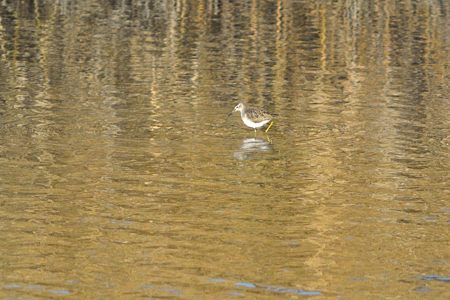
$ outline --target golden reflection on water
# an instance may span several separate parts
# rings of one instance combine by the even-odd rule
[[[135,1],[56,1],[3,1],[0,5],[0,235],[0,297],[50,297],[71,295],[82,298],[231,298],[269,298],[315,296],[358,298],[448,298],[448,234],[450,188],[449,45],[448,3],[436,1],[364,2],[258,1]],[[263,107],[277,116],[269,135],[259,132],[256,136],[235,116],[227,120],[226,114],[241,100]]]

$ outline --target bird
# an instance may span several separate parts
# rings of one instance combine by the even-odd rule
[[[241,115],[241,119],[246,126],[254,129],[256,135],[256,130],[264,127],[269,124],[265,131],[267,133],[273,125],[273,117],[269,113],[264,110],[260,108],[256,108],[249,107],[241,102],[235,106],[232,112],[229,113],[228,118],[233,112],[239,111]]]

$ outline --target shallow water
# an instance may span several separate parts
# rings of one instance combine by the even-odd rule
[[[346,299],[413,298],[445,299],[449,297],[450,188],[449,5],[446,1],[349,2],[279,1],[86,1],[49,3],[38,1],[1,1],[0,12],[0,297],[9,299],[67,297],[91,299],[100,298],[272,299],[309,297]],[[275,114],[275,124],[267,135],[244,127],[237,114],[225,119],[239,100],[261,107]]]

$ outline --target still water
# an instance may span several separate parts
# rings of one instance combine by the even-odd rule
[[[448,1],[346,1],[260,1],[140,1],[79,1],[3,0],[0,4],[0,298],[11,299],[71,298],[88,299],[180,298],[185,299],[282,299],[287,298],[376,299],[448,299],[450,295],[450,60],[450,6]],[[275,123],[268,135],[245,128],[238,115],[226,116],[240,100],[265,109],[275,115]]]

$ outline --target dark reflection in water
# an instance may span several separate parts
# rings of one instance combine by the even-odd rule
[[[0,267],[0,297],[18,298],[72,295],[82,298],[184,297],[189,298],[278,298],[281,294],[295,297],[319,295],[346,298],[404,297],[448,298],[448,237],[450,185],[449,19],[450,7],[446,1],[221,1],[217,0],[171,1],[15,1],[0,1]],[[262,132],[255,136],[239,122],[226,122],[226,114],[241,100],[264,108],[278,117],[267,138]],[[226,283],[212,284],[210,278],[227,278]]]

